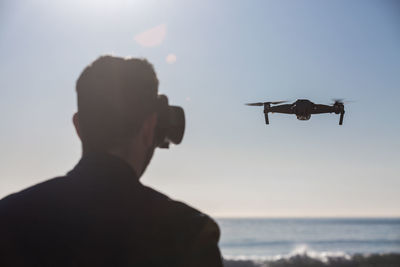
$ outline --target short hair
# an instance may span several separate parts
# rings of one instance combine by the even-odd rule
[[[158,89],[159,82],[153,67],[146,59],[116,57],[107,55],[100,57],[84,69],[77,81],[76,87],[78,102],[78,113],[80,133],[84,149],[99,150],[105,150],[121,143],[129,137],[134,137],[142,125],[145,118],[153,111],[155,111],[155,103],[157,99]]]

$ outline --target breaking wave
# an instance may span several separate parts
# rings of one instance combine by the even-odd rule
[[[224,267],[307,267],[381,267],[400,267],[400,253],[376,254],[356,254],[350,255],[343,252],[319,252],[308,249],[306,245],[297,247],[293,252],[286,255],[280,255],[265,257],[253,256],[237,256],[233,257],[228,255],[224,257]]]

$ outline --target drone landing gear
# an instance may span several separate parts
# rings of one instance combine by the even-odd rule
[[[266,102],[264,104],[264,108],[265,122],[268,126],[269,123],[268,112],[269,112],[270,104],[273,102]]]
[[[342,125],[343,124],[344,112],[341,112],[340,114],[340,118],[339,125]]]
[[[268,112],[264,112],[265,118],[265,122],[268,126],[269,123]]]

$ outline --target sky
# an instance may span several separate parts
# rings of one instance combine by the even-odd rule
[[[154,66],[160,81],[160,92],[168,95],[171,104],[183,106],[186,114],[187,126],[183,143],[168,150],[158,150],[141,181],[175,199],[183,201],[214,217],[400,217],[400,121],[399,117],[400,79],[400,4],[393,0],[374,1],[368,0],[340,1],[249,1],[119,0],[19,1],[5,0],[0,2],[0,198],[69,171],[80,160],[81,148],[72,124],[72,114],[77,111],[75,83],[82,70],[101,54],[147,58]],[[296,117],[283,114],[270,114],[270,125],[265,125],[262,108],[245,106],[247,102],[293,100],[305,98],[317,103],[330,104],[335,97],[353,101],[345,105],[346,112],[343,126],[338,126],[339,116],[333,114],[315,115],[308,121],[298,121]]]

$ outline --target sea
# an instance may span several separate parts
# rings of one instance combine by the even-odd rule
[[[275,267],[298,266],[344,266],[348,267],[357,266],[375,266],[400,267],[400,218],[322,218],[318,219],[280,218],[216,218],[221,230],[220,248],[224,259],[224,267],[259,266]]]

